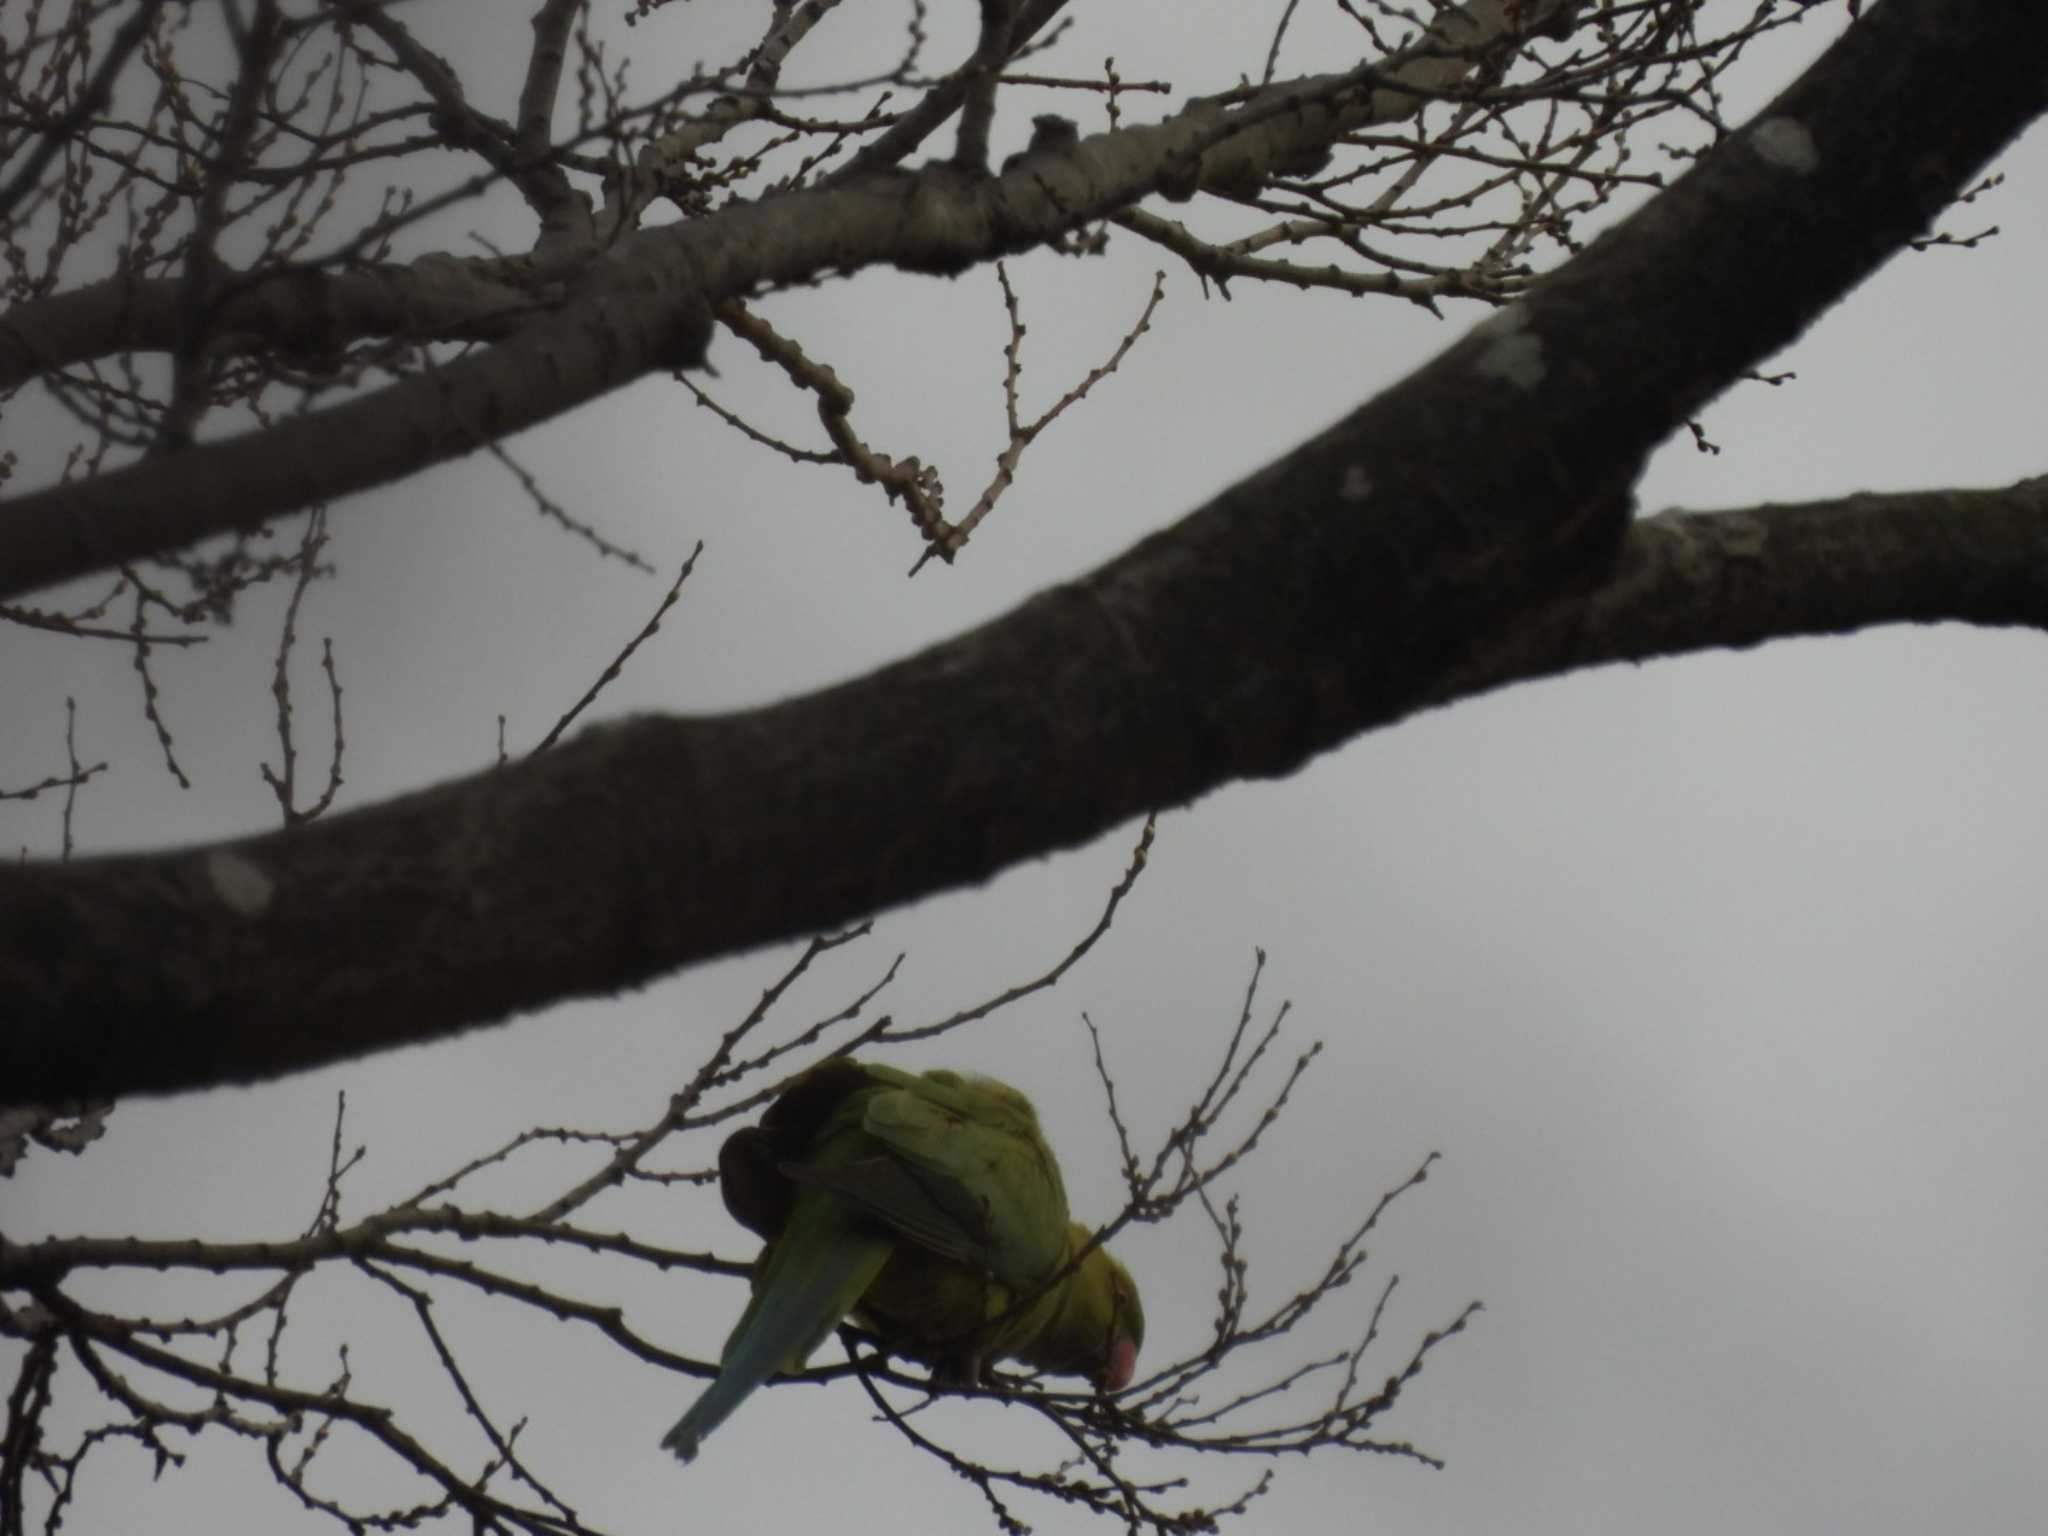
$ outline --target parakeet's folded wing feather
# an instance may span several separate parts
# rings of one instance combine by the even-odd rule
[[[951,1241],[905,1231],[917,1242],[951,1258],[964,1252],[1009,1287],[1021,1289],[1043,1283],[1062,1262],[1068,1222],[1067,1200],[1058,1165],[1041,1132],[1029,1100],[1009,1086],[986,1079],[934,1071],[902,1091],[877,1094],[865,1106],[863,1128],[899,1160],[951,1226]]]
[[[786,1226],[767,1254],[751,1300],[726,1342],[719,1375],[662,1440],[684,1462],[693,1458],[701,1441],[749,1395],[778,1370],[798,1370],[861,1298],[889,1258],[895,1243],[834,1200],[795,1201]]]
[[[853,1158],[793,1157],[775,1164],[790,1186],[831,1190],[900,1234],[917,1248],[1020,1289],[1042,1283],[1063,1261],[1068,1208],[1059,1171],[1027,1098],[1006,1085],[947,1071],[915,1077],[898,1073],[874,1078],[874,1088],[860,1098],[860,1129],[874,1142],[871,1153]],[[755,1227],[755,1214],[770,1202],[752,1190],[754,1175],[743,1167],[726,1200],[736,1217]]]
[[[920,1250],[978,1270],[991,1267],[986,1208],[976,1199],[964,1199],[957,1182],[933,1177],[890,1156],[875,1156],[840,1165],[822,1165],[788,1161],[778,1167],[794,1187],[828,1190],[901,1235]]]

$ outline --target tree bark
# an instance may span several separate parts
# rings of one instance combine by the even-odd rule
[[[1714,541],[1692,537],[1689,567],[1667,519],[1630,527],[1628,493],[1651,449],[1729,382],[1775,352],[1928,222],[2048,98],[2048,8],[2006,0],[1883,0],[1792,88],[1637,215],[1404,381],[1119,559],[977,630],[856,681],[766,709],[711,719],[640,718],[594,729],[537,759],[282,833],[203,851],[0,869],[0,1102],[234,1082],[457,1031],[568,997],[615,991],[687,965],[956,887],[1239,778],[1281,775],[1358,733],[1468,690],[1604,658],[1584,637],[1638,625],[1637,653],[1903,617],[2040,622],[2041,483],[1973,500],[1961,493],[1921,522],[1869,501],[1860,544],[1837,507],[1756,513],[1718,553],[1723,605],[1702,601],[1696,634],[1646,609],[1660,568],[1680,591]],[[917,259],[941,266],[982,241],[919,217],[918,193],[889,212],[928,235]],[[1733,607],[1753,545],[1778,584],[1779,602]],[[1875,560],[1875,530],[1908,528],[1870,593],[1846,577]],[[1056,170],[1080,197],[1115,180],[1085,155]]]

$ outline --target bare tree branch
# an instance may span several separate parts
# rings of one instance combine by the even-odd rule
[[[502,1374],[455,1321],[478,1295],[521,1309],[532,1322],[574,1321],[580,1368],[614,1359],[692,1379],[717,1369],[629,1318],[626,1299],[677,1268],[740,1282],[754,1266],[568,1220],[630,1179],[700,1181],[653,1167],[655,1157],[700,1156],[694,1136],[758,1108],[788,1084],[770,1082],[792,1050],[816,1059],[882,1043],[873,1026],[830,1042],[812,1025],[738,1060],[736,1046],[761,1032],[811,963],[863,938],[866,930],[816,940],[706,1056],[696,1076],[649,1124],[624,1130],[528,1131],[429,1184],[421,1194],[344,1222],[343,1185],[366,1151],[348,1146],[338,1099],[325,1178],[312,1220],[298,1237],[264,1241],[71,1237],[0,1245],[0,1293],[31,1298],[0,1313],[0,1337],[24,1344],[0,1444],[0,1482],[20,1530],[24,1488],[43,1494],[44,1530],[54,1530],[86,1455],[107,1436],[131,1438],[165,1455],[165,1442],[256,1441],[272,1477],[302,1503],[351,1529],[411,1528],[452,1519],[535,1533],[591,1533],[574,1479],[581,1460],[550,1468],[505,1410]],[[963,1389],[892,1361],[878,1341],[847,1327],[848,1361],[812,1363],[793,1382],[814,1387],[855,1375],[886,1423],[920,1451],[980,1488],[1003,1527],[1020,1531],[1022,1501],[1048,1501],[1163,1534],[1215,1527],[1272,1484],[1271,1465],[1247,1483],[1239,1459],[1358,1453],[1439,1462],[1383,1429],[1407,1385],[1478,1310],[1468,1305],[1382,1366],[1378,1351],[1396,1279],[1387,1278],[1362,1328],[1336,1305],[1369,1261],[1364,1245],[1390,1207],[1422,1183],[1435,1157],[1384,1192],[1299,1289],[1253,1287],[1236,1200],[1217,1192],[1286,1107],[1315,1046],[1282,1069],[1267,1057],[1290,1010],[1284,1002],[1258,1027],[1262,953],[1197,1102],[1162,1126],[1151,1104],[1128,1120],[1096,1036],[1096,1056],[1116,1134],[1132,1171],[1121,1208],[1096,1235],[1200,1213],[1226,1279],[1212,1330],[1113,1399],[1010,1370]],[[416,1390],[359,1381],[349,1351],[411,1324],[460,1414],[453,1426],[429,1417]],[[1054,970],[899,1038],[958,1034],[1031,996],[1089,950],[1142,870],[1149,830],[1098,923]],[[539,1180],[555,1191],[530,1215],[477,1207],[473,1176],[517,1156],[526,1193]],[[988,1405],[1045,1425],[1051,1434],[1011,1436],[1000,1464],[950,1443]],[[136,1274],[172,1274],[221,1298],[180,1308],[96,1299]],[[318,1476],[333,1441],[354,1431],[382,1456],[383,1475],[345,1480]],[[346,1330],[334,1359],[281,1348],[288,1332],[314,1325]],[[362,1280],[405,1301],[401,1318],[338,1299]],[[887,980],[838,1007],[829,1023],[850,1027]],[[1344,1331],[1337,1351],[1298,1364],[1301,1342],[1325,1352],[1330,1329]],[[700,1341],[715,1338],[692,1308],[683,1326]],[[394,1467],[422,1480],[417,1493],[387,1476]],[[590,1151],[612,1150],[593,1175]],[[250,1294],[250,1276],[276,1276]]]
[[[637,231],[585,256],[572,296],[494,345],[348,402],[267,428],[0,503],[0,599],[226,532],[252,530],[282,513],[387,483],[563,412],[652,372],[702,364],[716,306],[756,289],[877,264],[939,274],[1056,240],[1159,189],[1183,198],[1212,183],[1241,183],[1306,143],[1323,145],[1352,124],[1407,115],[1520,36],[1521,0],[1470,0],[1438,23],[1458,34],[1454,45],[1434,35],[1397,58],[1349,73],[1274,87],[1243,101],[1202,101],[1165,122],[1097,136],[992,180],[940,161],[915,174],[874,174],[728,207],[714,217]],[[79,330],[29,316],[0,318],[18,367],[44,367]],[[419,56],[413,71],[435,81],[438,61]],[[1032,33],[1027,15],[1013,29],[1012,46]],[[214,324],[231,336],[232,314],[224,309]],[[485,124],[472,137],[495,141],[497,126]]]
[[[611,991],[711,956],[838,923],[993,872],[1237,778],[1280,775],[1353,735],[1437,700],[1504,643],[1498,638],[1609,583],[1629,535],[1628,491],[1650,449],[1925,226],[2044,102],[2048,12],[1983,0],[1884,0],[1788,91],[1656,201],[1407,380],[1126,556],[982,629],[847,685],[751,713],[701,720],[644,718],[593,730],[530,762],[262,839],[190,853],[0,869],[0,989],[9,999],[0,1092],[29,1101],[244,1079],[461,1029],[564,997]],[[1130,190],[1124,159],[1185,132],[1174,125],[1096,138],[977,197],[929,176],[820,194],[889,225],[896,258],[937,264],[980,246],[946,221],[1058,193],[1073,210]],[[549,374],[594,381],[674,346],[646,339],[640,318],[599,299],[572,308],[604,318],[602,346],[581,323],[547,322]],[[502,427],[555,392],[538,378],[507,393],[455,364],[439,373],[449,396]],[[1965,609],[1974,620],[2033,621],[2030,556]],[[659,317],[692,285],[660,242],[637,247],[648,311]],[[231,444],[165,460],[153,473],[205,464],[154,506],[176,507],[239,450]],[[750,209],[768,250],[806,248],[780,221],[814,204],[801,195]],[[252,483],[301,495],[324,476],[268,464]],[[124,963],[168,946],[190,961],[173,970]],[[462,435],[445,422],[406,428],[427,446]],[[71,508],[56,516],[67,558],[82,553]],[[1985,514],[1984,538],[2013,537],[2014,519]],[[1924,598],[1890,617],[1930,617]]]

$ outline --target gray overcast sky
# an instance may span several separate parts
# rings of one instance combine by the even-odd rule
[[[1371,1274],[1401,1274],[1381,1366],[1476,1296],[1487,1311],[1437,1358],[1386,1430],[1449,1460],[1445,1471],[1352,1456],[1289,1464],[1243,1528],[1301,1531],[2034,1532],[2048,1503],[2043,1138],[2048,653],[2039,635],[1943,626],[1616,669],[1510,690],[1357,741],[1285,782],[1233,788],[1163,819],[1153,863],[1100,951],[1005,1022],[904,1058],[995,1071],[1039,1099],[1083,1216],[1107,1215],[1116,1177],[1079,1014],[1094,1018],[1142,1128],[1170,1124],[1220,1048],[1261,945],[1266,1006],[1292,999],[1287,1041],[1328,1047],[1269,1146],[1242,1175],[1255,1294],[1291,1294],[1379,1192],[1440,1149],[1440,1170],[1386,1219]],[[521,456],[577,511],[670,570],[703,538],[700,571],[605,706],[706,711],[759,702],[865,670],[1100,561],[1323,424],[1481,317],[1240,286],[1226,305],[1174,270],[1155,331],[1085,407],[1049,431],[957,566],[901,579],[916,546],[901,512],[838,473],[793,468],[734,438],[667,382],[640,387],[520,439]],[[348,1188],[359,1213],[527,1125],[640,1123],[787,961],[778,953],[706,967],[635,996],[260,1088],[122,1106],[106,1143],[75,1164],[42,1158],[4,1191],[9,1232],[287,1235],[316,1200],[337,1090],[370,1157]],[[1669,445],[1641,491],[1645,511],[2014,479],[2043,469],[2048,141],[2037,131],[2007,156],[2008,183],[1951,221],[2004,230],[1980,249],[1901,256],[1778,362],[1796,382],[1738,387],[1703,417],[1720,455]],[[488,762],[502,711],[514,746],[538,739],[652,609],[661,584],[585,556],[487,462],[416,479],[335,521],[336,583],[314,590],[303,628],[334,637],[349,701],[348,796],[366,802]],[[772,1390],[747,1406],[687,1471],[654,1444],[693,1390],[576,1335],[481,1311],[470,1320],[488,1383],[585,1496],[588,1517],[640,1532],[693,1525],[955,1529],[987,1524],[977,1495],[872,1422],[856,1388]],[[79,696],[82,752],[115,765],[80,801],[88,850],[189,841],[264,827],[274,609],[255,603],[229,643],[162,661],[167,713],[195,788],[170,784],[135,708],[127,658],[11,631],[0,655],[7,781],[47,771],[67,692]],[[767,306],[854,382],[870,437],[941,463],[962,506],[1000,442],[1002,307],[992,271],[945,282],[869,273]],[[1126,827],[1092,848],[1014,871],[983,890],[890,914],[805,988],[793,1022],[835,1005],[909,951],[886,1005],[902,1019],[936,1016],[1038,971],[1087,928],[1136,835]],[[1185,25],[1159,29],[1157,7],[1085,6],[1061,58],[1215,91],[1261,61],[1276,5],[1177,0]],[[141,1453],[110,1453],[72,1515],[72,1530],[326,1527],[284,1504],[240,1446],[153,1481]],[[1012,262],[1029,330],[1025,389],[1040,402],[1068,386],[1137,315],[1157,261],[1125,240],[1103,262]],[[1199,1220],[1125,1241],[1146,1293],[1155,1361],[1204,1338],[1216,1281]],[[300,1307],[304,1359],[346,1333],[367,1380],[404,1380],[399,1318],[355,1288],[328,1314]],[[635,1317],[675,1346],[715,1351],[739,1292],[674,1280],[631,1297]],[[650,1239],[745,1250],[713,1197],[617,1208]],[[1731,118],[1770,93],[1841,26],[1838,7],[1730,80]],[[719,395],[799,431],[805,415],[724,337]],[[449,53],[525,41],[497,6],[443,4]],[[6,836],[39,854],[55,844],[53,808],[4,806]],[[699,6],[645,39],[755,24],[754,8]],[[635,70],[642,86],[719,49],[693,40]],[[1036,103],[1013,91],[998,121],[998,149],[1014,148]],[[1012,1430],[1018,1417],[949,1407],[968,1436]],[[1362,1285],[1324,1345],[1356,1326],[1378,1285]],[[1086,1524],[1042,1505],[1024,1512],[1045,1533]],[[1236,1466],[1190,1469],[1202,1488],[1249,1480]],[[938,58],[961,23],[936,16]]]

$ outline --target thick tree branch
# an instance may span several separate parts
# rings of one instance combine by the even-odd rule
[[[209,316],[208,346],[223,356],[274,350],[319,355],[368,338],[426,341],[496,340],[504,337],[564,296],[562,276],[504,262],[429,258],[409,265],[375,265],[342,272],[292,268],[255,275],[222,270]],[[112,277],[18,306],[0,317],[0,391],[12,391],[44,372],[125,351],[168,352],[177,345],[180,319],[178,279]]]
[[[2048,11],[2003,0],[1884,0],[1775,104],[1643,211],[1429,364],[1308,443],[1090,576],[1040,595],[1001,620],[864,679],[767,709],[714,719],[643,718],[593,730],[531,762],[228,848],[0,870],[0,1094],[29,1101],[240,1080],[450,1032],[569,996],[615,991],[691,963],[966,883],[1239,777],[1270,776],[1476,680],[1518,624],[1553,623],[1561,605],[1629,578],[1627,524],[1627,493],[1650,449],[1728,382],[1778,349],[1924,225],[2042,105],[2048,90]],[[921,215],[968,209],[948,191],[921,205],[918,184],[890,204],[913,252],[935,264],[977,243]],[[1086,201],[1114,180],[1118,141],[1095,139],[1038,176]],[[2011,537],[2038,551],[2038,521],[1986,518],[1971,538]],[[2036,619],[2031,592],[2006,609],[1978,593],[1966,616]],[[971,204],[1003,229],[1000,195]]]
[[[1540,605],[1476,644],[1465,662],[1446,674],[1430,703],[1444,703],[1498,686],[1615,662],[1633,662],[1800,636],[1837,635],[1883,624],[1950,621],[2048,630],[2048,565],[2039,555],[2048,544],[2048,475],[1999,489],[1862,494],[1820,502],[1701,513],[1669,511],[1634,523],[1612,572],[1602,586]]]
[[[424,261],[412,272],[277,275],[225,299],[212,320],[216,346],[234,352],[277,333],[302,350],[331,349],[381,323],[404,335],[422,335],[420,299],[432,298],[464,334],[502,336],[496,345],[325,411],[0,503],[0,600],[224,533],[249,531],[280,515],[397,480],[571,409],[651,372],[701,363],[713,307],[762,288],[877,264],[944,273],[1047,243],[1163,189],[1182,197],[1210,181],[1246,177],[1305,134],[1323,144],[1347,126],[1404,115],[1469,73],[1482,53],[1518,38],[1523,15],[1519,0],[1471,0],[1441,21],[1461,42],[1434,41],[1367,70],[1291,83],[1236,105],[1201,101],[1167,122],[1093,137],[994,180],[935,163],[916,175],[893,171],[732,207],[714,216],[632,234],[579,271],[571,294],[541,288],[502,297],[467,284],[462,263]],[[99,286],[86,301],[28,305],[0,319],[0,385],[122,339],[178,338],[176,297],[149,284]],[[1058,6],[1039,0],[1013,30],[1019,42]],[[558,306],[504,335],[503,319],[544,303]],[[576,270],[551,250],[545,275]],[[1546,15],[1564,0],[1542,0]]]

